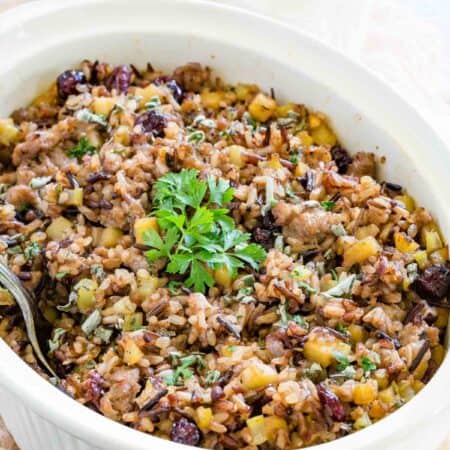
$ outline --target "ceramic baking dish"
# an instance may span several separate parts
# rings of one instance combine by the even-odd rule
[[[434,214],[445,236],[450,236],[450,218],[448,210],[450,151],[433,130],[408,103],[372,74],[309,36],[280,23],[236,9],[208,2],[189,0],[78,0],[44,1],[27,4],[0,16],[0,116],[7,116],[12,110],[29,101],[51,83],[59,72],[87,58],[119,63],[130,62],[142,67],[149,60],[154,67],[170,70],[189,61],[197,61],[211,66],[228,82],[256,82],[266,89],[273,87],[279,100],[290,99],[327,113],[344,144],[350,151],[365,150],[387,158],[380,177],[403,185]],[[186,447],[135,431],[97,414],[66,396],[36,374],[0,340],[0,412],[22,450],[154,449],[181,450]],[[369,428],[333,442],[313,448],[319,450],[389,449],[436,450],[450,431],[450,360],[448,356],[435,376],[423,391],[398,411]]]

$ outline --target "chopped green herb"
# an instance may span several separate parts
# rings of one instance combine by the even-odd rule
[[[181,291],[180,287],[182,286],[182,283],[177,281],[173,281],[173,280],[168,283],[167,287],[171,295],[176,296],[176,295],[180,295],[182,291]]]
[[[290,156],[289,161],[295,164],[298,164],[299,160],[299,155],[297,154],[295,155]]]
[[[101,324],[102,319],[100,311],[96,309],[88,316],[82,324],[81,327],[82,331],[88,336],[92,334],[97,327]]]
[[[336,203],[337,202],[329,200],[327,201],[323,201],[320,203],[323,208],[327,211],[332,211]]]
[[[354,282],[356,278],[356,274],[352,274],[341,280],[335,286],[321,294],[327,297],[342,297],[350,293]]]
[[[53,334],[53,338],[48,341],[49,351],[51,353],[52,353],[61,346],[62,342],[62,338],[63,336],[67,331],[67,330],[60,328],[56,328]]]
[[[94,114],[93,112],[86,108],[79,110],[75,115],[75,116],[78,120],[90,123],[94,123],[99,125],[103,127],[107,127],[108,124],[104,115],[100,114]]]
[[[361,366],[363,369],[365,373],[370,372],[371,372],[377,369],[377,365],[369,358],[366,356],[364,356],[361,361]]]
[[[334,269],[330,269],[330,274],[331,272],[332,278],[335,282],[336,280],[337,282],[338,278],[336,271]]]
[[[216,123],[215,120],[207,118],[203,115],[200,115],[196,117],[192,123],[193,128],[194,127],[199,125],[207,128],[211,128],[211,129],[216,127]]]
[[[235,351],[237,347],[234,345],[230,345],[229,347],[228,345],[228,349],[230,352],[234,352]]]
[[[278,312],[280,316],[280,320],[274,324],[281,328],[286,328],[291,320],[292,321],[297,324],[306,329],[310,326],[301,315],[293,315],[289,314],[286,308],[286,304],[280,304],[278,308]]]
[[[63,305],[58,305],[56,306],[57,310],[64,312],[69,312],[74,305],[75,305],[78,295],[74,292],[72,291],[69,295],[67,304]]]
[[[39,189],[43,187],[49,183],[52,179],[52,176],[45,176],[43,177],[37,177],[33,178],[30,182],[30,187],[33,189]]]
[[[156,208],[153,214],[157,217],[162,236],[153,229],[144,233],[144,244],[151,248],[146,253],[149,264],[161,258],[167,258],[168,262],[166,271],[170,273],[189,274],[185,282],[186,287],[193,287],[198,292],[205,292],[206,288],[214,285],[214,280],[207,268],[218,269],[225,266],[233,277],[238,269],[244,267],[246,263],[256,270],[267,254],[260,245],[249,243],[250,235],[236,228],[233,219],[228,215],[229,210],[222,207],[233,198],[233,190],[226,179],[216,180],[212,175],[205,181],[198,179],[198,171],[194,169],[190,170],[183,169],[180,173],[170,173],[160,178],[154,185],[153,204]]]
[[[150,98],[150,99],[145,105],[145,107],[149,110],[153,110],[160,106],[161,104],[160,98],[158,96],[154,96]]]
[[[7,251],[8,254],[13,255],[18,254],[22,252],[22,248],[18,245],[16,245],[16,246],[8,248]]]
[[[343,323],[339,322],[336,327],[336,330],[344,334],[346,334],[348,330],[346,326]]]
[[[187,380],[192,377],[193,371],[190,367],[197,365],[201,369],[205,368],[205,364],[201,355],[191,355],[179,358],[177,353],[170,356],[174,356],[173,363],[178,365],[174,371],[169,375],[163,376],[165,383],[170,386],[173,385],[181,385]]]
[[[317,289],[316,289],[312,287],[308,284],[302,281],[296,281],[297,286],[305,290],[310,293],[315,294],[318,292]]]
[[[334,356],[336,360],[336,367],[338,371],[342,371],[346,369],[350,364],[350,362],[347,357],[346,357],[340,353],[336,352],[335,351]]]
[[[84,137],[82,138],[81,138],[78,144],[67,152],[68,156],[72,158],[76,158],[81,159],[85,154],[91,155],[95,153],[96,152],[96,148],[92,145],[90,143],[88,139]]]
[[[343,225],[341,224],[335,224],[331,226],[331,230],[333,234],[337,237],[345,236],[347,233]]]
[[[216,370],[211,370],[209,371],[208,371],[204,379],[206,384],[211,385],[217,382],[221,375],[220,371]]]
[[[105,276],[104,270],[102,264],[93,264],[91,267],[91,274],[100,282],[102,282],[104,280]]]
[[[32,243],[28,244],[24,251],[24,256],[27,261],[39,256],[40,252],[41,252],[41,248],[37,242],[30,242]]]
[[[197,130],[190,134],[187,138],[187,142],[197,144],[204,142],[205,138],[206,137],[204,132],[200,130]]]
[[[63,279],[65,276],[69,274],[69,271],[60,271],[62,272],[58,272],[55,276],[56,279],[59,280]]]

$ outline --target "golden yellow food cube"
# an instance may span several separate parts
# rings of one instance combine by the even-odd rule
[[[106,228],[102,230],[99,241],[99,246],[104,246],[102,247],[110,248],[115,247],[118,243],[123,234],[123,233],[120,229],[113,227],[106,227]]]
[[[135,87],[134,95],[141,97],[140,106],[141,108],[154,97],[159,97],[159,93],[158,89],[155,85],[151,84],[143,88],[139,87]]]
[[[336,144],[337,140],[336,136],[329,126],[323,121],[318,127],[314,128],[310,131],[310,134],[313,139],[314,143],[318,145],[328,145],[333,146]]]
[[[351,339],[354,343],[362,342],[366,340],[368,336],[368,334],[366,330],[365,330],[363,326],[355,324],[350,324],[348,327],[348,331],[350,335]]]
[[[64,191],[68,194],[68,198],[65,204],[67,205],[78,206],[82,206],[83,204],[83,189],[81,188],[77,188],[73,189]]]
[[[128,314],[124,316],[124,321],[122,329],[126,332],[134,331],[142,327],[143,323],[143,313],[141,312],[137,312],[132,314]]]
[[[8,290],[4,288],[0,288],[0,306],[11,306],[15,304],[15,301],[12,295]]]
[[[221,267],[221,268],[214,270],[213,275],[213,277],[216,282],[216,283],[225,288],[229,288],[231,286],[233,279],[231,275],[226,266]]]
[[[260,122],[264,122],[268,120],[274,113],[277,106],[275,100],[268,96],[262,93],[258,93],[250,104],[248,110],[252,117],[256,120]]]
[[[115,105],[117,100],[116,97],[99,97],[95,98],[91,106],[94,113],[104,115],[105,117],[109,116],[110,112],[111,112]]]
[[[251,418],[246,421],[248,427],[251,433],[252,437],[252,445],[260,445],[267,441],[264,416],[260,415]]]
[[[232,145],[227,148],[230,161],[233,165],[239,168],[241,168],[244,164],[244,160],[242,152],[244,148],[238,145]]]
[[[96,302],[95,297],[96,290],[98,289],[98,283],[94,280],[85,278],[80,280],[76,285],[77,297],[77,305],[80,311],[85,311],[90,309],[94,307]]]
[[[276,109],[275,113],[276,117],[280,118],[284,118],[288,116],[289,112],[295,111],[295,109],[296,105],[294,103],[290,102],[283,105],[279,105]]]
[[[332,364],[335,360],[336,354],[346,356],[350,353],[351,347],[337,338],[337,337],[329,333],[312,333],[304,345],[304,354],[305,358],[320,365],[325,368]]]
[[[199,407],[198,407],[196,412],[197,416],[197,420],[196,422],[200,429],[204,430],[208,428],[213,417],[213,413],[211,408],[201,406]]]
[[[343,265],[348,268],[356,264],[360,264],[366,261],[369,257],[374,256],[378,253],[380,247],[376,239],[370,236],[355,243],[345,250],[344,253]]]
[[[377,395],[377,386],[375,382],[370,382],[357,384],[354,388],[353,393],[353,398],[354,402],[358,405],[366,405],[370,403],[376,399]]]
[[[201,99],[203,106],[207,109],[219,109],[221,106],[222,102],[224,102],[224,93],[221,91],[214,91],[204,90],[201,94]]]
[[[394,243],[396,247],[400,252],[407,253],[415,252],[419,247],[419,244],[416,242],[410,237],[404,233],[402,232],[395,232],[394,235]]]
[[[67,219],[63,217],[60,217],[53,219],[46,231],[48,237],[52,240],[60,240],[67,236],[71,229],[72,223]]]
[[[415,201],[411,196],[407,195],[402,195],[398,196],[395,196],[394,199],[402,203],[409,212],[412,213],[415,209]]]
[[[124,362],[128,365],[134,365],[138,363],[143,356],[143,352],[141,351],[139,347],[136,343],[132,338],[128,337],[129,335],[124,338],[123,346],[124,350],[124,354],[123,358]]]
[[[275,383],[278,379],[278,374],[276,370],[272,367],[262,363],[256,362],[250,365],[242,371],[241,376],[242,384],[245,389],[250,390],[263,388],[271,384]]]
[[[156,217],[146,217],[140,218],[135,220],[134,227],[134,234],[137,245],[138,244],[144,245],[145,241],[145,233],[152,230],[159,232],[159,228]]]
[[[16,141],[19,133],[19,129],[15,126],[13,120],[9,118],[5,119],[0,119],[0,144],[8,146]]]
[[[279,430],[287,430],[288,428],[286,420],[284,418],[277,416],[268,416],[270,417],[265,417],[264,422],[265,428],[265,432],[267,439],[271,441],[275,441]]]

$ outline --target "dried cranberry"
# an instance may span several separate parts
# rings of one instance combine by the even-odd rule
[[[178,84],[175,80],[171,80],[166,84],[169,89],[170,89],[175,100],[180,104],[182,103],[184,96],[184,92],[183,90]]]
[[[221,386],[217,385],[216,385],[212,387],[211,392],[211,398],[213,402],[218,400],[224,397],[223,389]]]
[[[182,417],[172,425],[171,434],[171,440],[175,442],[187,445],[196,446],[200,442],[201,436],[200,432],[197,426],[192,422],[184,417]]]
[[[275,224],[275,219],[270,211],[260,218],[260,222],[257,227],[253,230],[252,234],[253,240],[263,246],[267,250],[273,247],[275,239],[275,233],[279,233],[281,231],[281,227],[280,227]]]
[[[103,388],[105,384],[105,381],[101,375],[97,371],[93,370],[87,375],[87,379],[84,383],[85,397],[88,401],[94,401],[94,402],[98,401],[101,395]]]
[[[164,136],[164,129],[167,123],[166,117],[161,113],[157,111],[152,110],[143,113],[137,117],[135,121],[135,125],[140,125],[145,133],[152,133],[156,137],[160,137]]]
[[[78,94],[77,85],[81,84],[82,85],[87,83],[86,77],[82,71],[71,70],[67,70],[60,74],[57,78],[57,88],[58,94],[61,99],[66,99],[69,95]]]
[[[414,281],[411,285],[411,288],[424,299],[433,301],[437,301],[447,296],[450,289],[450,269],[442,264],[436,264],[424,270]]]
[[[339,421],[343,421],[345,418],[345,412],[344,407],[340,400],[334,393],[329,390],[325,383],[321,383],[317,385],[317,391],[321,402],[327,414],[333,419]]]
[[[120,65],[115,68],[112,73],[108,77],[105,83],[106,87],[110,90],[114,89],[121,93],[126,93],[131,83],[131,79],[133,72],[129,65]]]
[[[352,162],[353,161],[346,150],[339,146],[334,146],[331,150],[331,154],[332,158],[335,162],[338,169],[338,173],[343,174],[346,172],[348,167]]]

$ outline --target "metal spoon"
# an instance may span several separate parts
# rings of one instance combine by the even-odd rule
[[[36,297],[28,291],[17,277],[4,263],[0,262],[0,282],[12,295],[15,299],[21,311],[24,318],[27,334],[30,342],[38,359],[51,375],[58,379],[58,377],[50,365],[43,353],[40,346],[38,336],[36,330],[36,325],[39,321]]]

